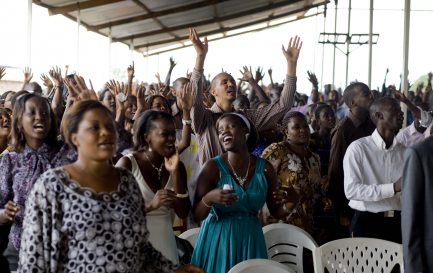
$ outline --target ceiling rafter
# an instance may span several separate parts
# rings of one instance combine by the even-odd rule
[[[190,27],[197,27],[201,26],[238,18],[260,12],[263,12],[286,6],[289,4],[293,4],[300,1],[289,0],[291,1],[284,1],[276,3],[271,3],[265,6],[258,7],[240,12],[225,16],[218,17],[206,20],[199,21],[167,28],[166,31],[160,29],[143,33],[139,33],[132,35],[114,39],[112,40],[116,42],[129,40],[132,38],[141,38],[157,34],[160,34],[169,31],[175,31],[189,28]]]
[[[152,20],[156,22],[161,28],[163,30],[165,30],[165,32],[176,38],[178,38],[178,36],[173,33],[169,31],[167,31],[167,26],[164,25],[157,17],[153,17]],[[144,4],[138,0],[132,0],[135,4],[139,6],[143,9],[149,14],[152,14],[152,11]],[[134,39],[136,37],[131,37],[131,39]]]
[[[65,14],[79,10],[81,10],[98,7],[101,6],[110,4],[118,2],[122,2],[126,0],[90,0],[83,2],[79,2],[72,4],[56,7],[54,7],[48,8],[49,15]]]
[[[106,23],[101,24],[92,26],[88,29],[93,31],[98,30],[109,27],[131,23],[162,16],[173,14],[181,12],[199,8],[208,6],[228,1],[230,0],[207,0],[200,2],[186,5],[167,9],[158,11],[154,11],[147,14],[130,17],[113,21]]]
[[[301,12],[302,12],[308,9],[318,7],[330,1],[324,1],[324,2],[313,5],[309,7],[304,7],[284,13],[283,14],[275,15],[271,17],[269,16],[265,18],[233,27],[225,27],[222,29],[218,29],[206,32],[200,33],[200,36],[205,37],[203,36],[208,36],[223,32],[225,32],[241,28],[248,27],[254,25],[281,18]],[[190,35],[186,35],[174,39],[170,39],[154,42],[137,45],[133,48],[139,48],[148,47],[152,46],[177,42],[188,39]]]
[[[171,49],[168,49],[155,52],[148,54],[142,52],[143,57],[148,57],[161,54],[162,53],[168,52],[179,49],[187,47],[192,46],[192,44],[187,44],[189,45],[184,45],[184,46]],[[320,15],[325,13],[322,11],[315,14],[313,14],[299,17],[292,21],[296,21]],[[239,33],[228,36],[228,37],[232,37],[255,31],[262,30],[268,27],[265,27],[261,28]],[[213,41],[215,41],[226,38],[225,36],[223,37],[219,37],[212,40]],[[284,22],[273,25],[272,27],[277,26],[284,24]]]

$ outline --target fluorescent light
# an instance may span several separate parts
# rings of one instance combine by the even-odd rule
[[[269,24],[270,26],[277,25],[285,23],[296,20],[297,18],[297,16],[288,16],[290,17],[285,17],[280,19],[276,19],[269,22]]]
[[[170,50],[178,48],[184,46],[180,43],[175,44],[164,47],[158,48],[157,49],[148,51],[146,55],[146,52],[143,52],[144,56],[154,54],[161,52]]]
[[[257,29],[260,29],[265,27],[268,25],[265,23],[260,23],[262,24],[257,24],[255,25],[242,28],[229,31],[226,33],[228,37],[229,36],[246,32],[253,31]]]
[[[207,36],[208,40],[213,40],[218,39],[223,37],[225,36],[221,33],[217,33],[219,34],[215,34],[213,35]]]

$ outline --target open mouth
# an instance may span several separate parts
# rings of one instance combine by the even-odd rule
[[[45,130],[45,126],[43,124],[39,123],[37,125],[36,123],[33,127],[35,131],[39,132],[43,132]]]
[[[223,139],[223,143],[228,143],[232,141],[233,137],[231,136],[224,136]]]

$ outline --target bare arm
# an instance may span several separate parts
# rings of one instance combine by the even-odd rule
[[[192,131],[191,124],[192,123],[190,115],[191,109],[193,104],[191,83],[186,83],[179,97],[179,101],[183,110],[182,111],[182,118],[183,122],[182,133],[182,138],[177,147],[179,151],[179,153],[181,153],[190,146],[191,140],[191,135]]]
[[[217,203],[229,205],[236,201],[237,197],[233,195],[234,191],[232,190],[224,190],[216,187],[218,179],[220,174],[217,165],[217,163],[212,159],[205,163],[197,179],[197,187],[195,196],[194,200],[193,211],[194,219],[198,222],[206,218],[212,206]]]

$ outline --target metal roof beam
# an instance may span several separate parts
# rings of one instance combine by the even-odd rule
[[[160,29],[148,32],[140,33],[132,35],[114,39],[112,40],[117,42],[122,41],[128,40],[132,38],[141,38],[153,35],[158,34],[185,29],[192,27],[197,27],[209,24],[222,22],[223,21],[234,19],[245,16],[260,12],[263,12],[286,6],[300,1],[296,0],[288,0],[276,3],[271,3],[265,6],[259,7],[244,11],[233,14],[227,16],[217,17],[211,19],[194,22],[167,28],[163,30]],[[310,7],[315,7],[323,4],[317,4]],[[301,10],[305,10],[304,6]]]
[[[125,0],[90,0],[83,2],[79,2],[72,4],[56,7],[52,7],[48,8],[49,15],[65,14],[79,10],[82,10],[101,6],[123,1]],[[37,2],[39,1],[35,1],[33,2]]]
[[[330,1],[325,1],[320,3],[313,5],[309,7],[303,7],[299,9],[288,12],[275,16],[269,17],[240,25],[235,27],[226,27],[222,29],[221,28],[211,31],[200,33],[201,37],[213,35],[218,33],[225,32],[254,25],[281,18],[294,14],[313,8],[323,5]],[[148,47],[152,46],[177,42],[188,39],[190,35],[186,35],[181,37],[173,39],[169,39],[151,43],[136,45],[134,47],[135,49],[144,47]]]
[[[186,5],[168,9],[152,12],[142,15],[131,17],[118,20],[107,23],[92,26],[88,29],[93,31],[109,27],[114,26],[131,23],[154,18],[167,15],[204,7],[220,3],[228,1],[229,0],[207,0],[205,1],[199,2]]]

